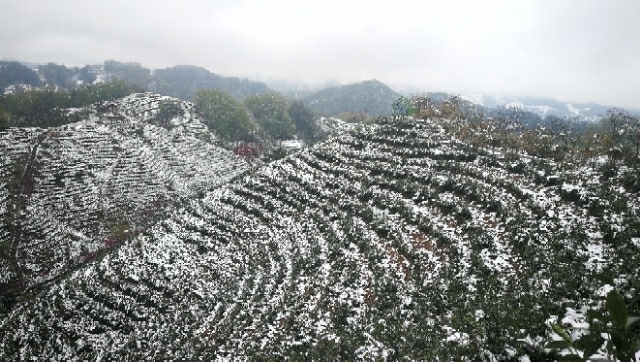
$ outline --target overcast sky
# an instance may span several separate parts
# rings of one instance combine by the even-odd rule
[[[199,65],[221,75],[245,77],[266,82],[281,81],[317,86],[331,82],[343,84],[376,78],[399,91],[444,91],[462,94],[475,93],[515,95],[548,96],[567,101],[593,101],[606,105],[640,108],[640,0],[616,1],[565,0],[533,1],[524,0],[492,1],[419,1],[279,0],[263,1],[213,0],[153,1],[123,0],[81,1],[59,0],[0,0],[0,57],[35,62],[55,62],[70,66],[101,63],[105,60],[136,61],[152,69],[182,64]]]

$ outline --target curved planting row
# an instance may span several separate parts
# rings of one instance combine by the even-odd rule
[[[598,304],[596,274],[604,270],[614,274],[631,273],[637,261],[638,198],[612,182],[595,182],[587,176],[590,172],[522,155],[509,161],[496,153],[478,150],[448,135],[437,122],[402,119],[349,133],[263,167],[184,205],[160,222],[101,259],[90,263],[39,293],[27,304],[21,304],[2,321],[3,358],[46,356],[52,359],[171,359],[288,358],[304,360],[325,359],[396,359],[455,360],[464,356],[487,360],[541,354],[547,318],[564,316],[565,309]],[[514,346],[513,341],[527,337],[531,344]],[[503,323],[507,315],[523,328]]]
[[[0,171],[0,198],[2,215],[0,233],[0,296],[18,295],[22,291],[60,276],[72,267],[92,260],[137,234],[165,216],[166,211],[183,200],[216,187],[249,167],[243,160],[205,140],[212,137],[199,119],[190,113],[192,106],[186,102],[180,103],[184,113],[173,121],[172,127],[160,127],[142,121],[157,109],[158,103],[166,98],[148,94],[137,94],[112,103],[122,115],[63,128],[39,129],[10,129],[0,134],[0,145],[3,149]]]

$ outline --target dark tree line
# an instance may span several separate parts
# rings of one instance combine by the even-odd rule
[[[98,78],[89,65],[87,65],[81,68],[75,67],[67,67],[63,65],[52,63],[48,63],[39,67],[38,66],[38,71],[45,79],[47,85],[64,89],[74,89],[77,85],[78,80],[83,84],[91,84]]]
[[[129,86],[122,81],[109,82],[93,85],[81,86],[69,91],[46,88],[42,90],[30,90],[13,94],[7,94],[0,96],[0,127],[54,127],[78,121],[73,115],[69,115],[69,108],[79,108],[86,107],[96,102],[120,98],[133,93],[143,91],[139,88]]]
[[[48,63],[44,65],[40,65],[37,70],[32,69],[16,61],[0,61],[0,90],[4,90],[11,85],[25,85],[33,87],[39,87],[46,86],[63,89],[73,89],[77,87],[79,82],[82,84],[92,84],[97,78],[93,69],[88,65],[81,67],[69,67],[54,63]]]
[[[0,91],[11,85],[20,84],[28,85],[34,87],[42,85],[41,84],[40,78],[37,72],[22,64],[16,61],[0,61]]]

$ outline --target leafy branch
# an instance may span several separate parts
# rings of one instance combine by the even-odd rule
[[[628,309],[622,297],[615,289],[607,294],[606,305],[607,315],[595,310],[587,310],[587,317],[590,323],[589,332],[576,340],[559,325],[553,325],[552,330],[563,339],[548,343],[544,348],[563,350],[567,350],[571,353],[559,357],[558,361],[587,361],[591,360],[628,362],[636,361],[635,356],[640,349],[638,334],[634,329],[640,323],[640,316],[628,316]],[[604,347],[607,358],[590,359]]]

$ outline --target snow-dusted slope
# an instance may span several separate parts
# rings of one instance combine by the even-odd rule
[[[271,164],[185,204],[171,215],[102,258],[98,258],[49,286],[0,320],[1,359],[28,359],[33,356],[51,360],[189,360],[199,358],[206,360],[258,357],[307,360],[390,359],[456,360],[465,355],[473,360],[491,360],[535,351],[511,347],[516,339],[543,337],[547,318],[591,302],[598,285],[592,275],[601,270],[631,270],[638,261],[633,229],[638,225],[639,199],[621,187],[600,182],[591,169],[522,157],[509,161],[461,142],[446,134],[439,123],[408,119],[363,128]],[[507,312],[523,324],[523,332],[501,323]]]
[[[191,103],[179,102],[183,114],[158,126],[154,118],[160,102],[172,99],[151,94],[135,94],[120,100],[96,106],[87,121],[65,127],[45,129],[10,129],[0,133],[0,239],[2,243],[0,263],[0,287],[4,294],[20,292],[37,284],[54,278],[80,263],[85,263],[99,256],[102,251],[111,248],[145,229],[174,205],[225,182],[247,168],[247,164],[229,152],[212,144],[211,140],[215,139],[195,114]]]

